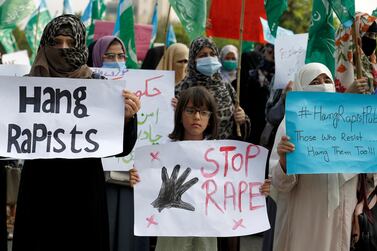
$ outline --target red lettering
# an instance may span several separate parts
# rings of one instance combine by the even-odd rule
[[[249,190],[250,206],[250,210],[255,210],[259,208],[263,207],[263,205],[259,205],[253,206],[253,202],[252,201],[254,197],[262,197],[263,195],[258,192],[259,193],[253,193],[253,187],[258,187],[262,185],[264,183],[258,182],[250,182],[249,185]]]
[[[248,171],[249,165],[248,167],[249,161],[249,159],[252,159],[259,155],[260,151],[260,149],[258,145],[255,145],[252,144],[248,145],[246,152],[245,170],[245,174],[247,178],[248,176]],[[251,153],[253,148],[255,148],[256,152],[257,153],[253,154]]]
[[[163,75],[161,75],[159,76],[148,79],[145,80],[145,88],[144,92],[140,90],[136,91],[135,94],[137,97],[141,98],[142,96],[151,97],[156,96],[162,93],[161,92],[158,88],[155,88],[151,89],[155,92],[151,93],[149,89],[149,82],[153,82],[152,81],[163,77]]]
[[[242,180],[239,184],[238,189],[238,207],[240,212],[242,212],[242,194],[244,194],[247,190],[248,185],[247,182],[243,181]],[[244,188],[243,186],[244,184]]]
[[[228,176],[227,175],[228,169],[228,152],[231,151],[235,150],[237,148],[234,146],[222,146],[224,147],[220,147],[220,152],[225,152],[225,160],[224,173],[224,177]]]
[[[227,209],[226,204],[227,206],[227,199],[233,199],[233,210],[236,210],[236,194],[235,189],[232,182],[226,182],[224,185],[224,211],[228,210]],[[227,190],[228,185],[230,185],[232,193],[229,196],[228,193],[228,188]]]
[[[243,162],[243,158],[242,154],[238,153],[240,154],[235,154],[232,158],[232,166],[233,170],[237,172],[241,170],[242,168]],[[237,158],[240,158],[239,168],[237,168],[235,167],[235,163]]]
[[[205,214],[208,215],[208,209],[209,201],[210,201],[218,208],[219,212],[220,210],[223,214],[224,212],[216,202],[211,196],[216,193],[217,189],[217,186],[214,180],[211,179],[204,182],[201,187],[206,190],[206,194],[205,205],[206,209],[205,210]],[[211,182],[214,186],[214,190],[211,192],[209,192],[209,188]]]
[[[216,167],[216,169],[211,173],[205,173],[204,171],[204,167],[201,167],[201,174],[206,178],[211,178],[215,176],[218,172],[220,168],[220,167],[217,161],[213,159],[210,159],[208,156],[209,153],[214,150],[214,148],[210,148],[205,152],[205,156],[204,157],[207,162],[213,163]]]

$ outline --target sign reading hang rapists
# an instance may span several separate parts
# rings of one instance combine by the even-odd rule
[[[180,141],[166,144],[140,147],[135,152],[135,166],[138,170],[141,181],[134,188],[135,225],[134,229],[135,235],[144,236],[239,236],[261,232],[269,229],[266,207],[265,198],[259,191],[259,187],[263,184],[265,175],[265,168],[268,150],[260,146],[232,140],[206,140],[202,141]]]
[[[0,76],[0,114],[1,118],[0,125],[0,156],[28,159],[41,158],[67,158],[102,157],[116,154],[122,151],[123,141],[124,111],[124,103],[121,90],[126,86],[123,81],[54,78],[26,77],[12,77]]]

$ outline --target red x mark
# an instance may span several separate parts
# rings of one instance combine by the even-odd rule
[[[242,224],[243,220],[244,219],[240,219],[239,221],[237,221],[233,219],[234,223],[235,223],[232,229],[235,230],[239,227],[247,228]]]
[[[152,162],[154,160],[159,160],[158,156],[159,154],[159,152],[151,152],[150,154],[152,158]]]
[[[159,224],[155,221],[154,216],[154,215],[153,215],[148,218],[147,216],[146,220],[148,221],[148,226],[147,224],[148,229],[151,225],[157,225]]]

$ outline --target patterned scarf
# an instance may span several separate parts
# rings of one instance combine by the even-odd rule
[[[188,72],[186,76],[176,87],[176,96],[178,97],[180,92],[193,86],[204,86],[214,97],[218,105],[219,129],[219,139],[227,139],[233,137],[234,121],[233,116],[235,108],[236,93],[233,87],[227,82],[223,81],[219,73],[216,73],[211,77],[206,76],[197,71],[196,66],[196,56],[205,47],[212,49],[217,58],[220,55],[214,42],[208,38],[204,37],[199,37],[192,41],[189,53]]]
[[[337,47],[336,52],[336,64],[337,66],[335,75],[335,82],[336,88],[338,92],[343,92],[354,82],[356,74],[356,69],[353,64],[354,61],[353,56],[354,58],[355,43],[352,34],[352,27],[346,28],[344,26],[340,26],[336,33],[335,46]],[[376,17],[371,16],[366,13],[357,13],[355,17],[354,26],[355,24],[356,32],[360,38],[366,33],[372,23],[376,21]],[[368,78],[369,86],[373,88],[374,80],[373,75],[377,73],[376,70],[376,64],[370,61],[367,56],[363,52],[360,48],[361,59],[362,75]]]
[[[37,55],[33,64],[29,75],[32,76],[56,77],[77,78],[91,78],[92,72],[86,65],[88,54],[85,42],[86,31],[84,25],[76,15],[65,14],[55,18],[48,23],[44,29],[38,50]],[[52,48],[56,44],[55,37],[60,35],[69,36],[74,39],[74,46],[71,48]]]

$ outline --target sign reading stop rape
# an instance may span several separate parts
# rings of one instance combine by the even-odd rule
[[[135,167],[138,169],[141,182],[135,186],[135,226],[134,231],[136,235],[143,236],[234,236],[247,235],[264,231],[270,228],[268,221],[264,196],[260,194],[259,188],[264,182],[266,160],[268,151],[263,147],[233,140],[220,140],[216,141],[184,141],[152,146],[147,146],[136,149]]]
[[[54,78],[26,77],[12,77],[0,76],[0,114],[1,118],[0,125],[0,156],[11,157],[23,159],[46,158],[69,158],[100,157],[112,155],[122,152],[123,148],[124,105],[122,90],[125,84],[121,81]]]

